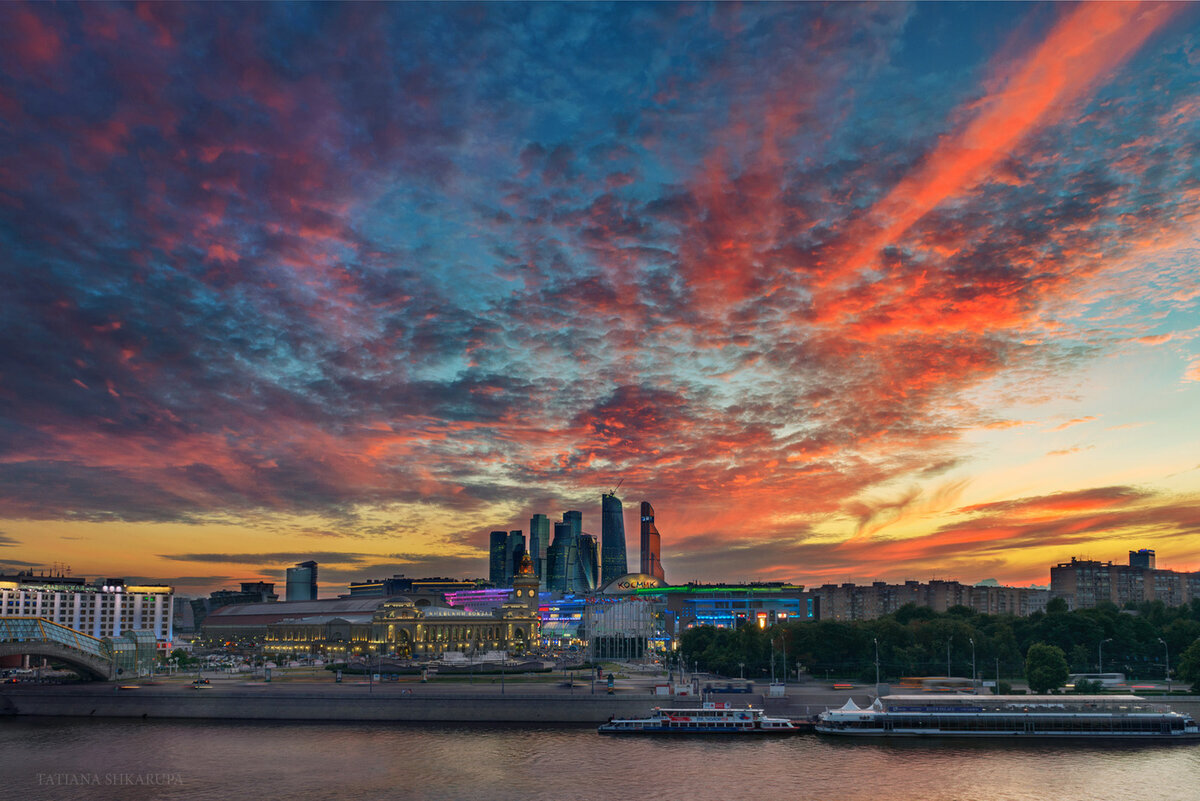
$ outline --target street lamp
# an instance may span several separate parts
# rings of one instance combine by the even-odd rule
[[[1170,667],[1169,660],[1169,651],[1167,643],[1162,638],[1158,638],[1158,641],[1163,644],[1164,648],[1165,666],[1165,674],[1167,686],[1167,692],[1171,693]]]
[[[781,645],[783,661],[782,665],[783,669],[783,682],[786,687],[788,680],[788,674],[786,650],[786,629],[781,640]]]
[[[880,665],[878,645],[878,638],[873,638],[875,650],[875,670],[876,674],[875,693],[877,699],[879,696],[880,674]]]
[[[1103,644],[1107,642],[1111,642],[1113,638],[1106,638],[1099,643],[1098,648],[1098,672],[1103,674],[1103,659],[1102,652]]]
[[[976,662],[975,645],[973,636],[969,636],[968,641],[971,648],[971,664],[972,668],[971,672],[972,692],[976,692],[975,686],[976,674]]]
[[[946,675],[948,679],[951,675],[951,659],[950,652],[952,637],[948,637],[947,644],[947,670]]]

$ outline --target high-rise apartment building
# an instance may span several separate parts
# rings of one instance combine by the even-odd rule
[[[1200,596],[1200,572],[1180,572],[1155,568],[1155,551],[1146,549],[1129,552],[1129,566],[1087,559],[1072,558],[1069,563],[1061,563],[1051,567],[1051,596],[1064,598],[1072,609],[1091,608],[1102,602],[1110,602],[1118,606],[1146,601],[1160,601],[1169,606],[1183,605]]]
[[[934,580],[926,583],[911,580],[901,584],[888,584],[878,581],[866,586],[849,583],[824,585],[809,592],[819,601],[819,618],[826,620],[872,620],[895,612],[909,604],[944,612],[955,606],[965,606],[984,614],[1008,614],[1027,616],[1037,611],[1044,611],[1050,597],[1049,591],[1043,588],[1030,588],[964,585],[956,581]]]
[[[1155,569],[1156,565],[1156,561],[1155,550],[1142,548],[1136,551],[1129,551],[1129,566],[1134,568]]]
[[[628,567],[622,503],[613,493],[602,494],[601,569],[599,586],[606,586],[614,580],[628,573]]]
[[[641,561],[640,572],[661,579],[665,578],[661,562],[661,538],[654,521],[655,512],[650,502],[642,501],[640,509]]]
[[[532,516],[530,520],[529,551],[535,575],[540,579],[542,589],[547,586],[547,552],[550,540],[550,522],[547,516],[539,513]]]
[[[287,601],[300,601],[317,600],[318,594],[318,564],[314,561],[306,561],[286,569],[286,592],[285,596]]]

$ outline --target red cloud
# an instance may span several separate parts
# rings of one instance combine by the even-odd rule
[[[46,65],[57,60],[62,50],[62,41],[54,28],[44,22],[33,8],[21,6],[11,7],[5,10],[7,35],[0,39],[4,44],[4,48],[20,62],[32,66]]]
[[[1088,90],[1118,67],[1184,6],[1176,3],[1081,3],[1073,7],[1026,59],[1000,68],[990,81],[991,91],[972,106],[970,121],[957,132],[943,139],[918,168],[901,180],[867,215],[876,227],[847,257],[842,268],[826,277],[850,275],[869,266],[883,246],[898,241],[914,223],[940,204],[971,189],[1035,130],[1062,121]]]

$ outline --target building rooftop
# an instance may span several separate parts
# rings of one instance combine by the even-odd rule
[[[396,601],[395,597],[372,596],[363,598],[281,602],[264,602],[223,606],[211,612],[208,616],[208,622],[226,621],[233,623],[243,623],[242,618],[254,618],[266,616],[275,619],[296,618],[314,615],[336,615],[343,616],[347,614],[362,613],[373,614],[379,606],[389,601]]]

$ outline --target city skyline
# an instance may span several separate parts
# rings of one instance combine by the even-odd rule
[[[620,486],[628,555],[642,500],[654,505],[667,579],[827,582],[942,578],[1044,585],[1049,566],[1077,556],[1116,561],[1129,550],[1153,548],[1166,569],[1200,571],[1200,156],[1200,6],[1193,4],[727,4],[255,5],[144,4],[10,4],[0,7],[0,246],[0,571],[70,565],[76,573],[164,581],[186,594],[281,576],[287,567],[316,560],[324,587],[386,575],[487,576],[490,531],[529,531],[530,515],[583,511],[583,532],[602,535],[601,494]]]

